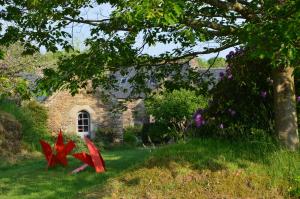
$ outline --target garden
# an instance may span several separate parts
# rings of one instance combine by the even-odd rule
[[[209,0],[201,1],[187,0],[71,1],[14,0],[1,2],[0,69],[0,199],[70,198],[229,198],[300,198],[300,151],[299,136],[300,112],[300,33],[300,2],[290,0],[238,1]],[[76,123],[78,132],[57,122],[64,119],[72,125],[74,121],[68,118],[69,112],[55,107],[56,115],[51,114],[44,102],[63,91],[69,98],[62,98],[62,104],[67,104],[66,99],[71,100],[74,106],[89,107],[89,96],[96,96],[96,102],[91,103],[100,110],[82,109]],[[125,104],[138,99],[142,101],[142,106],[145,116],[142,121],[135,119],[139,111],[133,110],[131,116]],[[64,131],[54,131],[49,121],[61,126]],[[84,101],[76,101],[75,95],[80,95]],[[107,123],[104,117],[111,118],[111,124]],[[125,119],[133,121],[127,126]],[[118,120],[112,117],[119,115]]]

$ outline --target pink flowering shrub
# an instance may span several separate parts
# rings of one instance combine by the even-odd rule
[[[271,66],[267,60],[253,60],[248,54],[248,52],[242,49],[236,49],[236,52],[230,52],[227,56],[227,61],[228,65],[225,73],[220,74],[221,79],[210,92],[211,100],[207,109],[203,111],[202,115],[205,124],[198,128],[199,133],[214,134],[225,136],[235,136],[239,135],[244,136],[253,134],[253,129],[262,129],[266,132],[271,133],[273,128],[273,91],[271,73]]]

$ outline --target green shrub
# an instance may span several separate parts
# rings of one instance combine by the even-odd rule
[[[93,140],[97,147],[101,149],[110,149],[114,146],[112,146],[114,135],[113,129],[109,128],[104,128],[106,129],[98,129],[96,132],[95,139]]]
[[[25,106],[18,106],[13,102],[4,99],[0,99],[0,109],[11,114],[21,123],[22,127],[22,143],[24,148],[32,151],[36,150],[40,150],[40,146],[39,141],[41,139],[50,140],[50,134],[47,130],[47,113],[46,109],[42,107],[42,106],[35,102],[30,102],[23,105]]]
[[[172,139],[172,130],[170,130],[166,124],[160,123],[155,123],[151,124],[145,124],[143,129],[141,133],[141,138],[143,142],[143,143],[147,144],[151,143],[158,144],[166,143]]]
[[[76,146],[75,147],[72,152],[72,153],[75,152],[73,153],[85,152],[89,153],[87,146],[84,139],[79,136],[76,134],[71,134],[67,133],[69,134],[63,132],[64,140],[65,144],[66,143],[71,140],[74,141]],[[56,137],[55,138],[56,140]]]
[[[143,125],[134,125],[136,126],[131,126],[127,127],[124,129],[124,133],[131,133],[137,136],[140,134],[143,128]]]
[[[207,107],[207,100],[205,97],[196,95],[197,94],[193,91],[183,89],[179,90],[174,90],[171,92],[167,92],[167,91],[160,95],[156,95],[150,99],[146,100],[146,106],[148,113],[154,116],[156,122],[166,124],[168,128],[176,129],[175,131],[183,132],[189,125],[191,121],[192,117],[194,113],[197,109]]]
[[[153,96],[152,98],[146,100],[146,106],[148,113],[154,116],[156,125],[150,125],[144,132],[142,138],[143,142],[149,142],[149,138],[155,143],[162,143],[172,140],[176,141],[182,139],[187,129],[192,123],[192,117],[196,110],[205,108],[207,105],[207,100],[204,96],[198,95],[193,91],[182,89],[178,90],[174,90],[171,92],[167,91],[162,94]]]
[[[47,128],[47,122],[48,116],[46,108],[37,102],[35,101],[30,101],[28,102],[23,104],[23,109],[27,109],[31,114],[32,120],[36,123],[34,124],[36,127],[43,128]]]
[[[96,133],[96,139],[99,140],[103,140],[101,141],[109,143],[113,142],[114,134],[113,129],[109,128],[104,128],[106,129],[98,129]]]
[[[129,146],[134,147],[138,145],[138,139],[135,133],[131,132],[127,132],[125,131],[123,136],[123,140],[124,144],[125,145]]]

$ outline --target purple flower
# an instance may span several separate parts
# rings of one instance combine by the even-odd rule
[[[300,101],[300,96],[296,96],[298,97],[296,99],[299,104]]]
[[[203,112],[200,108],[199,110],[197,110],[193,116],[193,118],[195,122],[197,128],[198,128],[205,124],[205,121],[202,115],[202,111]]]
[[[260,95],[262,98],[266,98],[267,94],[267,92],[266,91],[262,91],[261,90]]]
[[[195,118],[195,123],[197,128],[201,127],[204,123],[205,125],[205,122],[203,116],[201,114],[197,114]]]
[[[232,79],[233,77],[232,72],[231,74],[231,70],[228,66],[226,70],[226,75],[228,79]]]
[[[228,59],[232,58],[235,54],[234,51],[230,51],[228,55],[226,55],[227,60]]]
[[[223,73],[225,72],[220,72],[219,75],[222,79],[223,78],[225,74]]]
[[[223,123],[221,123],[219,127],[219,128],[223,129],[224,127]]]

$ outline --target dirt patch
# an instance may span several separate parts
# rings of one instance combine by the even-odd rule
[[[15,154],[21,151],[21,125],[11,114],[4,112],[0,111],[0,155],[6,155]]]

